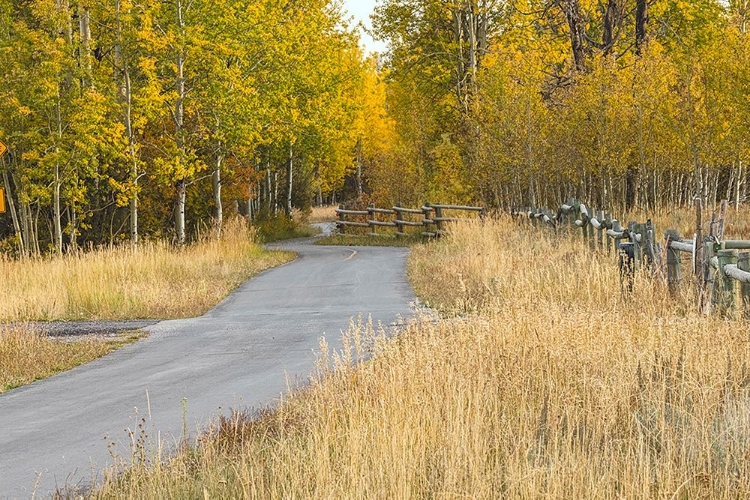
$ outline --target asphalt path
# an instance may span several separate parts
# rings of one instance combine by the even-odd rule
[[[313,245],[311,240],[296,240],[279,246],[299,253],[297,260],[265,272],[248,281],[207,314],[199,318],[164,321],[146,327],[149,337],[86,365],[47,379],[0,395],[0,498],[45,497],[64,485],[84,488],[118,457],[129,462],[133,448],[127,429],[140,436],[139,423],[147,435],[147,448],[161,443],[167,450],[182,438],[184,426],[192,437],[205,428],[211,419],[235,409],[271,407],[286,390],[289,384],[305,383],[314,369],[320,337],[336,348],[352,317],[372,315],[373,320],[389,327],[412,314],[414,297],[405,272],[407,249],[382,247],[330,247]]]

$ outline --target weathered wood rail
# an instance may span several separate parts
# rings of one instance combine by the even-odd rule
[[[371,204],[366,210],[348,210],[341,204],[336,211],[338,217],[337,228],[339,233],[345,234],[348,228],[371,228],[370,235],[375,236],[384,235],[377,232],[377,227],[396,228],[396,236],[402,236],[408,234],[405,229],[409,227],[422,228],[421,235],[425,237],[434,237],[439,236],[444,232],[446,223],[462,220],[458,217],[446,216],[446,212],[451,211],[477,213],[481,219],[487,214],[483,206],[471,206],[436,204],[425,203],[421,208],[406,208],[398,205],[391,208],[378,208]],[[347,216],[357,218],[357,220],[347,220]],[[385,218],[391,218],[388,220],[381,220]]]
[[[690,271],[698,290],[698,307],[706,314],[716,311],[725,316],[734,314],[739,308],[745,317],[750,319],[750,250],[750,240],[724,240],[723,236],[727,201],[722,202],[719,214],[712,214],[709,234],[704,237],[702,231],[702,204],[700,199],[696,199],[696,230],[692,238],[684,238],[675,230],[666,230],[663,244],[656,241],[656,230],[650,219],[645,223],[628,222],[626,229],[607,212],[588,209],[586,205],[575,200],[562,204],[555,213],[545,208],[517,210],[513,211],[514,216],[526,216],[534,225],[543,224],[556,230],[565,225],[579,227],[592,250],[603,250],[605,235],[608,254],[614,249],[618,257],[624,288],[632,290],[634,274],[639,267],[645,265],[652,269],[652,275],[666,278],[671,293],[676,295],[683,280],[683,254],[689,255],[691,264]]]

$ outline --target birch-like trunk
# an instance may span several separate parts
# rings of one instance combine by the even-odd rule
[[[214,203],[214,222],[217,233],[217,237],[220,236],[223,223],[223,208],[221,196],[221,190],[222,186],[221,179],[221,171],[223,159],[223,156],[219,149],[216,155],[216,165],[212,177],[212,183]]]
[[[269,215],[272,208],[272,203],[275,203],[275,200],[272,201],[272,184],[271,171],[269,166],[267,166],[266,171],[266,208]]]
[[[14,229],[16,237],[19,243],[19,252],[22,257],[26,256],[24,240],[21,230],[21,228],[12,193],[8,175],[4,167],[3,169],[3,180],[5,188],[6,198],[6,202],[10,211]],[[5,161],[3,158],[3,168]]]
[[[184,179],[176,182],[175,187],[175,223],[177,230],[177,244],[182,247],[185,243],[185,216],[186,194],[186,183]]]
[[[291,218],[292,212],[292,201],[293,179],[293,148],[291,145],[289,148],[289,153],[287,165],[287,186],[286,201],[285,212],[287,216]]]
[[[734,199],[735,210],[738,210],[739,208],[741,196],[741,191],[743,183],[743,164],[741,160],[738,163],[736,183],[735,184],[735,201]]]
[[[273,214],[275,218],[278,214],[278,210],[279,204],[278,202],[279,198],[278,199],[279,188],[278,171],[274,171],[273,178],[274,191],[273,194]]]
[[[79,52],[79,64],[85,70],[84,75],[81,79],[81,92],[84,93],[86,88],[93,87],[93,73],[92,68],[91,45],[90,12],[88,7],[85,7],[78,4],[78,14],[80,41],[81,45]]]
[[[177,74],[176,83],[177,99],[175,103],[174,118],[176,127],[175,131],[180,165],[182,167],[185,161],[184,118],[184,103],[186,92],[184,73],[185,59],[184,50],[180,45],[176,59]],[[185,223],[186,178],[178,178],[175,184],[176,189],[175,204],[175,226],[177,245],[184,246],[186,240]],[[184,35],[184,22],[182,12],[182,0],[176,0],[176,4],[178,27],[181,34]]]
[[[115,48],[115,66],[119,68],[122,74],[120,97],[124,105],[123,121],[128,143],[128,153],[130,164],[130,171],[131,191],[129,199],[130,224],[129,224],[131,244],[137,247],[139,234],[138,221],[138,182],[139,170],[135,136],[132,121],[132,86],[129,62],[127,56],[122,53],[123,36],[121,14],[121,0],[115,0],[116,16],[117,44]]]
[[[31,210],[28,202],[25,202],[19,199],[19,222],[21,230],[26,247],[27,252],[30,254],[34,254],[39,253],[35,250],[39,247],[34,240],[34,235],[32,230],[31,217]],[[15,177],[14,181],[18,181]]]
[[[62,238],[61,211],[61,186],[60,163],[60,148],[59,143],[55,145],[56,159],[54,169],[53,192],[53,239],[55,248],[58,254],[62,254],[63,243]],[[57,140],[61,142],[63,135],[63,130],[61,108],[61,97],[59,88],[58,87],[56,107],[57,135]]]
[[[70,242],[69,251],[77,251],[77,233],[76,229],[77,225],[77,218],[74,203],[70,202],[68,205],[69,212],[68,216],[70,231]]]

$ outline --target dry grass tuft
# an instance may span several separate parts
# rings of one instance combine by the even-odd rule
[[[107,338],[93,337],[84,337],[73,340],[49,338],[43,333],[27,327],[26,326],[0,326],[0,393],[50,376],[96,359],[126,344],[136,340],[138,336],[133,334],[121,335]]]
[[[3,284],[4,293],[0,306],[0,321],[99,319],[170,318],[200,315],[214,305],[245,280],[263,270],[289,260],[292,256],[288,253],[266,251],[253,242],[253,233],[238,221],[226,228],[221,239],[210,238],[181,250],[162,242],[145,242],[135,249],[128,246],[110,248],[56,258],[19,261],[0,260],[0,280]]]
[[[312,223],[332,222],[338,219],[335,210],[339,207],[332,205],[327,205],[325,206],[316,206],[312,207],[311,212],[307,218],[307,222]]]
[[[319,372],[310,390],[293,396],[274,412],[255,419],[240,415],[219,422],[213,434],[171,460],[148,468],[137,467],[105,485],[100,497],[391,498],[744,498],[750,495],[750,358],[747,322],[704,317],[693,312],[689,290],[681,299],[671,300],[663,284],[639,275],[632,296],[622,296],[615,258],[591,254],[577,238],[552,239],[504,220],[455,226],[448,238],[413,249],[409,272],[423,297],[455,315],[447,319],[416,321],[391,341],[362,324],[351,326],[343,353],[329,353],[323,344]],[[355,362],[367,348],[375,355],[369,362]]]

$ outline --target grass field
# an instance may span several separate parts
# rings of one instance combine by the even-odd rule
[[[54,258],[19,261],[0,260],[0,280],[3,284],[3,299],[0,303],[0,321],[157,318],[161,319],[197,316],[209,309],[240,284],[259,272],[289,260],[293,257],[290,253],[266,251],[254,242],[252,233],[239,221],[227,226],[220,240],[210,239],[178,250],[164,242],[144,242],[136,249],[124,246]]]
[[[88,362],[140,338],[141,334],[132,332],[107,337],[91,336],[72,339],[58,339],[48,337],[42,333],[21,325],[0,327],[0,393],[50,376]]]
[[[550,233],[521,228],[504,219],[455,227],[448,238],[414,248],[409,265],[411,278],[421,297],[447,314],[443,321],[419,320],[389,341],[365,325],[353,326],[345,340],[351,350],[372,349],[373,360],[350,366],[351,353],[328,353],[323,345],[318,376],[309,391],[293,395],[274,412],[255,418],[244,414],[217,422],[212,433],[166,462],[139,463],[127,473],[109,480],[95,497],[392,498],[746,498],[750,493],[750,358],[748,322],[698,315],[688,286],[683,296],[671,300],[664,284],[638,275],[633,295],[622,296],[615,258],[592,253],[576,238],[551,239]]]
[[[109,338],[87,337],[71,343],[48,337],[23,325],[24,321],[43,320],[170,318],[197,316],[216,304],[239,285],[258,272],[290,260],[294,256],[288,252],[268,251],[253,242],[253,233],[239,222],[227,227],[221,240],[209,239],[181,250],[164,243],[144,243],[137,248],[119,247],[55,258],[18,261],[0,260],[0,282],[4,283],[0,306],[0,322],[13,322],[17,326],[0,328],[0,392],[43,378],[95,359],[137,338],[133,336]]]

